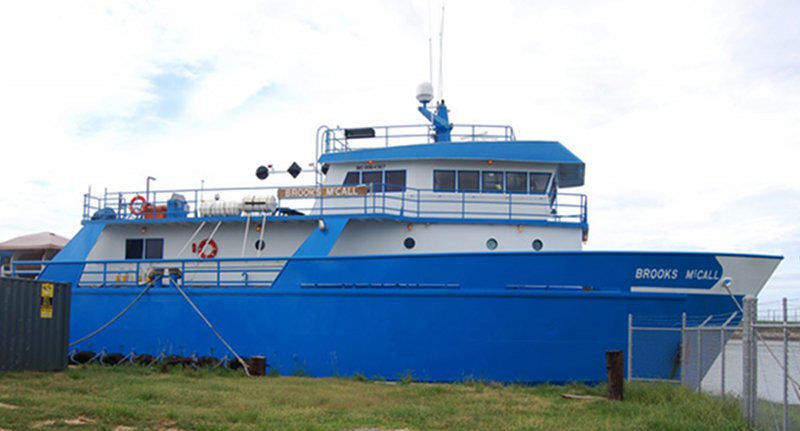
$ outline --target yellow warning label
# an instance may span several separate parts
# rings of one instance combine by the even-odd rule
[[[51,319],[53,312],[53,305],[54,287],[52,283],[43,283],[41,286],[40,316],[40,318],[47,319]]]
[[[52,302],[52,298],[43,298],[42,304],[40,308],[40,318],[47,319],[51,319],[53,312]]]

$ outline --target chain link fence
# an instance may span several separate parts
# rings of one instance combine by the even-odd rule
[[[756,298],[746,298],[741,311],[725,315],[699,316],[629,316],[627,376],[629,380],[674,382],[721,397],[735,397],[741,400],[743,416],[759,430],[785,430],[800,429],[800,323],[792,316],[798,316],[798,310],[789,310],[784,299],[783,309],[758,312]]]

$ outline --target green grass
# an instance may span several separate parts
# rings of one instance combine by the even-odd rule
[[[172,429],[213,430],[240,429],[338,430],[360,428],[431,430],[445,429],[482,430],[651,430],[747,430],[737,402],[705,396],[674,385],[637,383],[626,384],[625,401],[563,399],[560,394],[604,395],[604,387],[504,385],[471,380],[460,384],[427,384],[404,379],[396,383],[368,379],[361,375],[351,378],[268,377],[248,378],[236,372],[203,370],[195,371],[176,368],[165,374],[150,368],[85,366],[61,372],[18,372],[0,373],[0,403],[19,407],[14,410],[0,406],[0,429],[26,429],[77,428],[67,421],[79,422],[79,429]]]

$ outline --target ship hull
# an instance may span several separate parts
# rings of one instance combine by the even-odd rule
[[[289,259],[270,288],[214,287],[182,289],[214,328],[240,356],[262,355],[277,373],[318,376],[355,375],[393,380],[408,377],[428,381],[453,381],[473,379],[513,382],[601,381],[605,379],[605,350],[628,350],[628,316],[667,316],[679,327],[682,313],[692,316],[733,314],[745,293],[756,294],[779,261],[777,257],[691,253],[554,252],[550,253],[473,253],[436,255],[303,258]],[[174,285],[177,281],[158,280],[129,310],[100,333],[73,346],[78,350],[130,353],[231,356],[229,351]],[[70,337],[74,341],[112,320],[146,288],[82,287],[73,289]],[[637,363],[637,374],[655,378],[675,377],[675,354],[679,349],[679,335],[660,338]],[[734,273],[743,281],[729,293],[720,287],[722,279]]]

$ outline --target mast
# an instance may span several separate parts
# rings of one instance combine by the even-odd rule
[[[443,92],[443,38],[444,16],[444,0],[440,0],[441,7],[439,37],[439,84],[438,100],[434,113],[427,108],[427,104],[433,100],[433,87],[431,83],[433,80],[433,56],[432,39],[430,1],[429,4],[429,36],[428,40],[429,46],[429,59],[430,81],[420,84],[417,89],[417,100],[423,104],[418,108],[419,112],[432,123],[434,130],[433,138],[434,142],[451,142],[451,133],[452,125],[449,120],[448,111],[444,101]]]

